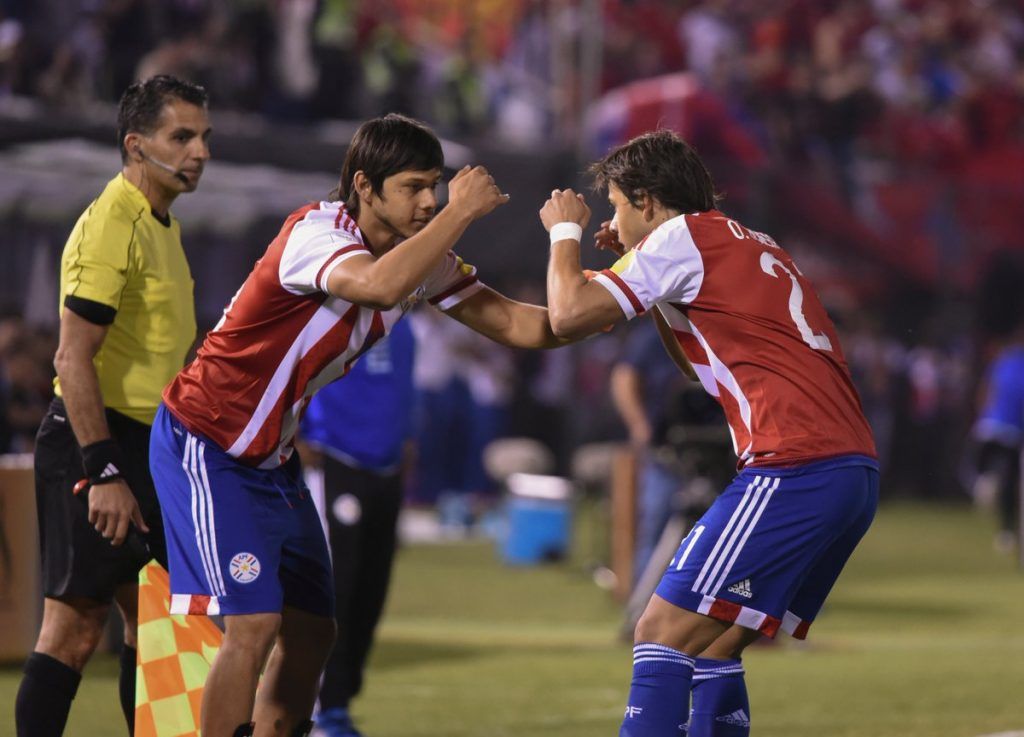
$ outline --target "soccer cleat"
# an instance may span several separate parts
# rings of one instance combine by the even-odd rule
[[[362,733],[357,730],[353,723],[347,708],[336,707],[321,711],[316,720],[316,732],[323,737],[362,737]]]

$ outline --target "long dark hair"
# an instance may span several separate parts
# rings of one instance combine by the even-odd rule
[[[358,215],[359,199],[354,187],[354,176],[360,170],[368,177],[374,192],[380,193],[385,179],[394,174],[407,170],[424,171],[443,168],[444,159],[440,141],[430,128],[421,122],[399,114],[392,113],[363,123],[353,137],[343,164],[338,186],[331,195],[332,199],[342,200],[351,214]]]
[[[684,213],[708,211],[715,208],[717,199],[710,174],[694,150],[679,135],[667,130],[660,130],[639,136],[611,151],[606,157],[592,165],[589,171],[594,177],[598,189],[605,189],[613,182],[632,205],[638,207],[644,194],[649,195],[666,207]]]

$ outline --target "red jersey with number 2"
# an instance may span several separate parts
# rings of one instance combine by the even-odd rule
[[[664,223],[616,263],[594,278],[614,295],[629,320],[655,307],[663,313],[706,390],[719,401],[725,410],[740,466],[789,466],[846,454],[876,455],[876,450],[833,325],[809,283],[786,252],[767,235],[748,229],[715,210],[679,216]]]

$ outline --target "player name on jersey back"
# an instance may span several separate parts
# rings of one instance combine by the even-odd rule
[[[793,465],[848,453],[876,457],[875,447],[832,322],[811,286],[790,257],[774,240],[714,211],[681,215],[662,224],[634,249],[596,277],[613,295],[629,318],[656,307],[662,312],[705,389],[723,405],[740,465]]]

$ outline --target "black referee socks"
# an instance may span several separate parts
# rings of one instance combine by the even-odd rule
[[[72,702],[77,692],[81,678],[81,674],[53,657],[34,651],[27,659],[23,669],[24,675],[16,698],[15,715],[17,737],[60,737],[64,730]]]
[[[136,686],[136,663],[137,649],[123,644],[120,655],[119,694],[121,705],[128,728],[129,735],[134,735],[135,700]]]

